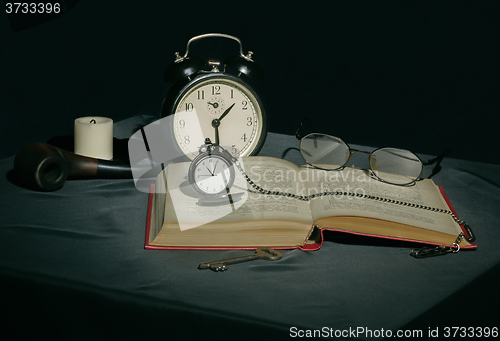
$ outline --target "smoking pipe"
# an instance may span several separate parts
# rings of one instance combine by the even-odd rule
[[[121,162],[104,160],[88,157],[78,155],[45,143],[35,143],[23,146],[16,156],[14,162],[14,172],[18,182],[26,187],[46,191],[53,191],[61,188],[67,179],[121,179],[132,178],[132,174],[130,166],[127,162]]]

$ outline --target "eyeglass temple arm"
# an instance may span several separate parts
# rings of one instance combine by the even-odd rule
[[[310,119],[306,117],[307,118],[303,118],[299,124],[299,126],[296,132],[295,133],[295,137],[297,140],[301,140],[303,136],[299,134],[300,129],[301,129],[304,122],[307,121],[308,121],[311,127],[311,129],[312,127],[314,132],[315,131],[312,125],[311,121]]]
[[[422,163],[424,166],[431,165],[435,163],[437,163],[436,164],[433,169],[431,174],[427,177],[430,178],[438,173],[441,169],[440,163],[447,154],[451,152],[451,149],[448,149],[436,157],[432,159]]]

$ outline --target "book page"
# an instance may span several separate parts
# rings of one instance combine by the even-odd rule
[[[167,165],[166,174],[168,191],[165,206],[164,222],[175,222],[180,224],[182,229],[193,228],[204,224],[213,223],[270,220],[282,220],[306,222],[311,226],[313,222],[308,202],[295,200],[281,196],[263,195],[259,193],[248,183],[240,172],[235,167],[236,179],[230,191],[233,197],[239,199],[232,204],[228,203],[223,205],[206,206],[200,204],[200,197],[187,182],[188,171],[190,162]],[[296,193],[305,192],[304,184],[294,181],[285,175],[298,171],[298,167],[288,161],[267,157],[248,157],[240,159],[246,173],[256,184],[266,189],[285,191]]]
[[[369,199],[342,195],[320,197],[313,199],[310,204],[313,217],[315,221],[320,218],[332,216],[353,216],[380,219],[427,229],[456,236],[461,232],[460,228],[448,214],[446,214]],[[429,179],[422,180],[411,186],[400,186],[384,183],[370,176],[363,170],[351,168],[347,168],[341,171],[325,171],[309,168],[310,175],[308,179],[308,186],[318,192],[331,191],[339,191],[357,194],[364,194],[442,209],[449,210],[449,209],[437,186]]]

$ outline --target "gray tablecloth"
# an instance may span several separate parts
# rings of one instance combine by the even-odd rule
[[[409,256],[412,245],[373,238],[352,236],[341,233],[330,233],[320,251],[308,252],[297,250],[283,251],[283,259],[276,262],[251,262],[235,265],[223,273],[198,270],[197,265],[204,261],[238,255],[246,251],[156,251],[144,249],[148,195],[135,189],[133,180],[69,180],[62,189],[50,193],[36,192],[18,187],[8,180],[8,173],[13,167],[14,156],[0,161],[0,239],[1,317],[7,331],[15,331],[19,337],[36,335],[37,339],[130,339],[177,336],[204,339],[254,339],[258,337],[288,338],[316,332],[315,336],[338,336],[347,339],[355,335],[362,339],[394,335],[398,331],[421,330],[423,337],[437,328],[442,338],[447,327],[498,327],[498,273],[500,261],[499,240],[500,166],[454,159],[450,156],[444,159],[442,171],[433,178],[436,183],[443,186],[448,197],[461,218],[469,223],[477,236],[478,250],[419,260]],[[270,133],[261,154],[285,158],[298,164],[303,163],[297,150],[298,143],[293,137]],[[151,117],[139,116],[115,124],[115,137],[127,138],[140,126],[151,122]]]

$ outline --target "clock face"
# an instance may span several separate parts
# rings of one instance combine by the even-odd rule
[[[247,156],[258,151],[262,145],[265,127],[264,114],[260,102],[252,91],[235,77],[229,77],[225,75],[210,75],[200,77],[199,81],[195,81],[180,97],[175,108],[174,125],[175,140],[185,155],[192,159],[199,154],[199,149],[204,143],[206,138],[210,138],[212,143],[216,143],[216,130],[213,124],[213,120],[220,120],[218,128],[219,144],[231,153],[241,156]]]
[[[195,186],[197,187],[198,191],[204,194],[214,195],[227,192],[234,180],[234,171],[231,165],[222,157],[215,155],[207,155],[196,162],[191,175]]]

